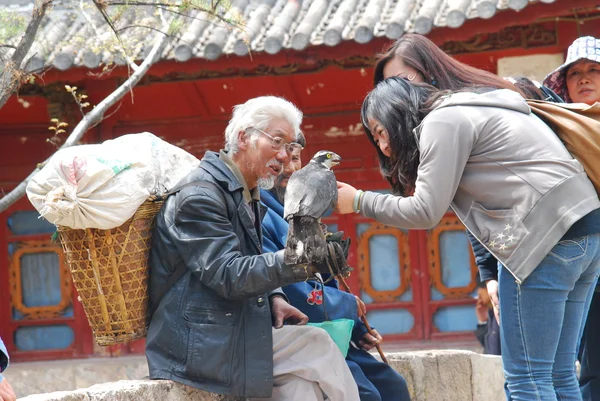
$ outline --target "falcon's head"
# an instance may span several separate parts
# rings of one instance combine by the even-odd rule
[[[335,153],[330,151],[323,150],[316,153],[311,160],[311,163],[317,163],[322,165],[328,169],[330,169],[335,166],[339,164],[341,160],[342,160],[340,156]]]

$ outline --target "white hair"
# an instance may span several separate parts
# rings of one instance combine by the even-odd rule
[[[232,116],[225,131],[225,149],[231,154],[237,153],[238,149],[238,133],[252,127],[265,130],[273,118],[283,118],[291,125],[294,131],[294,137],[296,141],[300,133],[300,126],[303,116],[302,112],[294,105],[289,101],[279,97],[273,96],[263,96],[248,100],[247,102],[234,106]]]

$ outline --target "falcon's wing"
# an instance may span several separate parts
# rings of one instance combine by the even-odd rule
[[[286,190],[284,210],[284,216],[286,219],[290,216],[309,216],[315,218],[320,218],[328,209],[333,204],[337,203],[337,185],[334,173],[330,170],[313,165],[309,165],[295,173],[290,178]]]

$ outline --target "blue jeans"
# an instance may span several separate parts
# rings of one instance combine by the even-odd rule
[[[499,274],[499,289],[501,324],[501,340],[502,358],[508,390],[512,401],[582,401],[575,370],[578,343],[582,333],[597,278],[600,270],[600,233],[559,242],[536,268],[532,274],[519,285],[505,268],[501,268]]]
[[[579,383],[583,401],[600,401],[600,288],[597,288],[592,300],[588,314],[588,318],[580,346],[580,357],[581,367]]]

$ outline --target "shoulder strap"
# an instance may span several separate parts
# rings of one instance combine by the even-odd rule
[[[157,200],[165,200],[170,196],[177,193],[186,188],[191,187],[202,187],[209,188],[218,193],[221,198],[223,204],[227,204],[227,199],[224,194],[222,188],[218,185],[209,181],[194,181],[176,187],[172,190],[158,197]],[[177,281],[179,281],[188,270],[186,264],[181,264],[176,269],[168,278],[154,304],[155,305],[150,312],[150,316],[152,316],[162,299],[170,289],[174,286]]]
[[[212,182],[208,181],[203,181],[199,180],[180,185],[169,191],[165,193],[160,195],[156,195],[156,201],[166,200],[170,196],[179,192],[184,189],[189,187],[193,187],[197,186],[209,188],[214,190],[218,193],[222,195],[223,190],[216,184]]]

